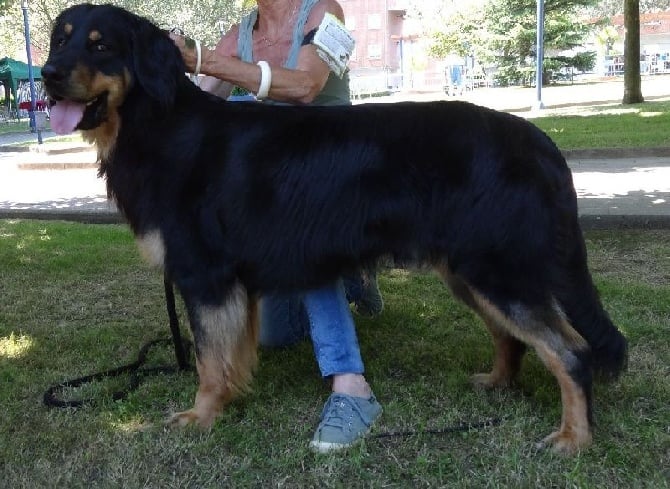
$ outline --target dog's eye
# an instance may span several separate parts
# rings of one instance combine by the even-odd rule
[[[56,40],[56,46],[59,47],[59,48],[64,46],[66,42],[66,40],[64,37]]]
[[[94,46],[94,50],[97,52],[105,52],[108,50],[108,46],[106,44],[98,43]]]

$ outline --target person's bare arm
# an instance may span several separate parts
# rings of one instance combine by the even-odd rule
[[[204,76],[200,81],[199,86],[202,90],[206,91],[225,99],[229,97],[232,91],[233,87],[231,83],[224,81],[215,77],[209,76]]]
[[[300,49],[296,69],[287,69],[272,65],[272,80],[268,97],[277,101],[306,104],[312,102],[324,86],[328,78],[330,70],[327,64],[318,55],[315,46],[309,44]],[[227,82],[231,86],[237,85],[257,94],[261,80],[261,68],[255,64],[244,62],[235,57],[238,29],[234,28],[223,36],[214,50],[202,50],[201,73],[208,75],[201,87],[210,91],[222,89],[212,81],[208,81],[209,77]],[[335,0],[322,0],[312,10],[305,26],[305,33],[318,27],[326,12],[330,12],[342,21],[344,16],[340,6]],[[195,50],[185,46],[184,38],[172,37],[179,48],[189,69],[194,69],[196,62]]]

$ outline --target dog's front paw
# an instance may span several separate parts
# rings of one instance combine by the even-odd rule
[[[172,428],[183,427],[192,425],[204,430],[209,430],[214,422],[215,416],[204,416],[194,408],[186,411],[176,413],[170,416],[166,421],[166,425]]]
[[[561,455],[574,455],[580,450],[589,446],[592,441],[592,436],[590,432],[578,433],[570,431],[560,431],[560,430],[550,434],[535,446],[540,449],[551,448],[552,451]]]

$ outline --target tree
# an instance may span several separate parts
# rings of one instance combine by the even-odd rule
[[[498,66],[497,79],[503,83],[518,83],[530,80],[535,69],[536,17],[536,0],[489,0],[472,8],[460,8],[444,9],[450,15],[440,23],[443,27],[437,27],[433,34],[432,55],[443,57],[451,53],[460,53],[464,46],[481,61]],[[595,62],[595,55],[582,53],[571,56],[558,54],[582,45],[592,26],[578,20],[577,10],[593,4],[596,0],[545,0],[544,44],[546,53],[557,53],[545,57],[544,66],[545,72],[558,70],[564,67],[591,68]]]
[[[10,0],[0,0],[0,15],[4,15],[4,13],[8,10],[11,5],[12,1]]]
[[[606,55],[609,55],[615,42],[618,38],[618,31],[614,26],[610,25],[605,25],[601,30],[597,32],[596,36],[596,40],[599,44],[603,46]]]
[[[253,2],[246,0],[153,0],[148,1],[132,0],[93,0],[92,3],[111,3],[120,6],[151,19],[161,27],[167,28],[179,26],[190,36],[202,40],[205,45],[213,45],[220,38],[222,30],[227,30]],[[37,49],[36,63],[43,61],[38,54],[47,52],[50,30],[56,17],[63,9],[80,2],[71,0],[32,0],[29,2],[30,10],[31,39],[33,47]],[[0,0],[0,38],[2,45],[0,56],[10,55],[21,49],[21,43],[26,43],[23,39],[23,17],[18,0]]]
[[[22,49],[25,53],[25,41],[23,37],[23,19],[20,4],[17,0],[0,0],[0,57],[13,55],[16,51]]]
[[[623,13],[624,3],[622,0],[600,0],[594,5],[586,9],[586,13],[591,16],[596,18],[611,17],[615,15]],[[670,9],[670,0],[639,0],[639,9],[640,13],[647,13],[660,11],[664,11]]]
[[[499,67],[503,82],[519,83],[531,78],[535,70],[536,38],[537,24],[536,13],[538,0],[490,0],[487,7],[486,28],[495,35],[489,49]],[[578,60],[575,56],[560,55],[561,52],[568,51],[582,46],[592,27],[584,22],[580,21],[577,10],[594,3],[594,0],[544,0],[545,21],[544,26],[544,48],[546,55],[543,63],[544,73],[543,80],[547,82],[549,69],[556,71],[566,67],[575,67],[579,64],[583,68],[584,59],[591,60],[591,68],[595,62],[595,55],[580,56]]]
[[[463,3],[454,8],[439,9],[435,12],[419,12],[422,20],[432,37],[432,41],[430,49],[431,54],[438,57],[445,57],[450,54],[456,54],[460,56],[473,55],[481,58],[484,54],[480,49],[483,45],[481,38],[487,34],[481,29],[484,24],[484,2],[471,2]]]
[[[639,0],[624,0],[624,25],[626,33],[624,41],[624,87],[623,104],[640,103],[644,101],[641,90],[640,55],[640,39]]]

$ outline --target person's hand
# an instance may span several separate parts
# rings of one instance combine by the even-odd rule
[[[189,37],[185,36],[184,32],[179,28],[174,28],[168,32],[171,39],[179,49],[183,59],[189,71],[194,71],[197,61],[196,41]]]

